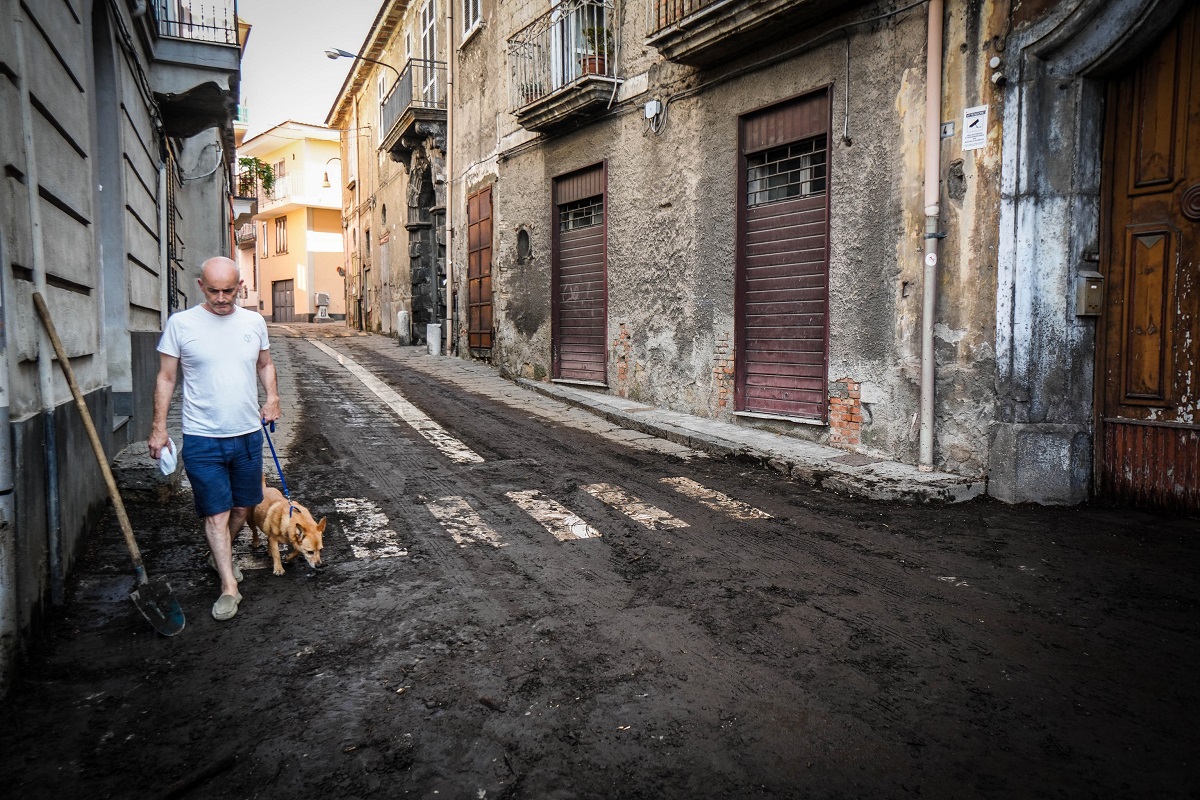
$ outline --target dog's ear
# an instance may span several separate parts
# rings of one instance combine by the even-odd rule
[[[323,534],[326,526],[326,519],[324,516],[317,525],[317,531]]]

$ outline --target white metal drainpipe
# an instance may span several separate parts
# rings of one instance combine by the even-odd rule
[[[446,233],[446,334],[444,354],[448,356],[453,355],[452,350],[454,321],[453,312],[454,283],[453,256],[454,181],[453,164],[453,120],[454,98],[453,89],[454,67],[454,2],[446,2],[447,37],[447,88],[446,92],[447,110],[446,142],[445,149],[446,191],[445,229]],[[436,257],[436,241],[434,253]]]
[[[927,89],[925,126],[924,185],[925,236],[921,335],[922,339],[920,401],[919,471],[926,472],[933,471],[934,435],[935,364],[933,333],[937,294],[938,276],[940,172],[940,139],[942,50],[943,36],[943,0],[930,0],[928,7],[927,42]]]
[[[63,585],[61,542],[61,516],[53,376],[52,349],[45,326],[38,324],[38,365],[39,387],[45,418],[45,439],[46,443],[48,555],[52,603],[59,606],[63,601]],[[25,178],[32,235],[34,290],[48,298],[40,203],[40,187],[32,122],[32,108],[28,83],[29,69],[23,41],[23,12],[16,10],[13,15],[15,48],[20,78],[20,111],[26,162]]]

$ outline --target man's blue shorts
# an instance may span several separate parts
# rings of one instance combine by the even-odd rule
[[[229,511],[235,507],[252,507],[261,502],[263,477],[262,450],[263,434],[261,430],[238,436],[218,438],[184,434],[182,455],[185,469],[193,490],[196,512],[201,518]]]

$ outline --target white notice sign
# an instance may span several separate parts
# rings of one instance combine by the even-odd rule
[[[962,147],[963,151],[985,148],[987,143],[988,106],[979,106],[965,109],[964,113]]]

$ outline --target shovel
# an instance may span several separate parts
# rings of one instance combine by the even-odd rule
[[[184,614],[169,585],[162,581],[149,581],[129,520],[89,410],[85,402],[44,300],[40,293],[33,292],[33,301],[46,328],[54,350],[70,388],[102,472],[135,568],[137,587],[130,596],[136,606],[159,634],[173,636],[181,631],[185,624]]]

